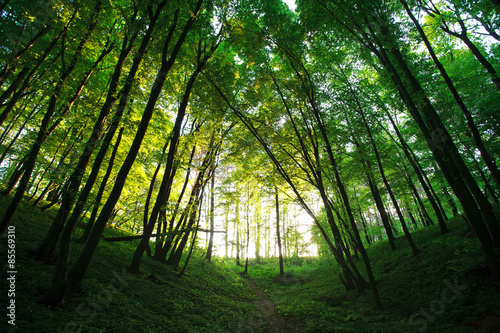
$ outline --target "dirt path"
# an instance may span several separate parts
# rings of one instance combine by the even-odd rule
[[[286,319],[280,316],[279,316],[275,308],[275,304],[271,301],[264,291],[253,282],[244,276],[242,277],[257,296],[258,300],[251,302],[258,307],[258,313],[252,314],[250,320],[251,332],[289,333],[297,333],[302,331],[300,325],[296,320]]]

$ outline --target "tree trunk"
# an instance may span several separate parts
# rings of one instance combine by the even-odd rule
[[[34,191],[30,197],[29,201],[32,201],[36,195],[40,186],[42,181],[44,180],[45,176],[49,171],[56,160],[58,154],[60,150],[64,144],[70,133],[73,129],[72,125],[66,132],[63,138],[57,147],[51,160],[47,167],[44,170],[41,174]]]
[[[246,218],[246,238],[245,257],[245,267],[243,273],[243,275],[246,275],[248,272],[248,267],[249,257],[248,257],[250,238],[250,227],[249,216],[248,203],[247,201]]]
[[[217,46],[213,45],[210,51],[200,62],[188,81],[181,103],[179,107],[171,138],[169,152],[167,158],[164,174],[164,178],[160,187],[156,202],[152,210],[148,224],[144,231],[145,236],[150,235],[154,229],[159,212],[161,208],[168,199],[172,183],[171,178],[172,168],[175,155],[180,134],[181,127],[185,114],[192,88],[198,76],[212,55],[215,51]],[[151,103],[153,107],[159,95],[163,81],[158,82],[172,67],[183,43],[201,7],[203,0],[199,0],[194,14],[188,21],[173,51],[170,59],[166,62],[167,42],[164,51],[164,60],[158,74],[157,82],[160,89],[153,88],[151,96],[148,105]],[[145,237],[139,244],[134,254],[129,270],[132,274],[138,272],[141,260],[149,239]],[[171,32],[173,35],[173,28]]]
[[[187,257],[186,258],[184,265],[180,272],[179,271],[178,277],[182,277],[185,272],[186,269],[193,251],[193,249],[194,249],[197,237],[197,234],[199,230],[200,220],[201,216],[201,212],[199,212],[198,217],[197,223],[193,235],[189,252]],[[200,208],[201,206],[201,201],[200,203]],[[203,195],[202,193],[202,197],[203,199]]]
[[[276,215],[276,231],[278,248],[279,262],[280,277],[283,277],[284,273],[283,263],[282,250],[281,240],[280,229],[280,225],[279,204],[278,189],[276,185],[275,188],[275,195]]]
[[[356,103],[359,112],[366,129],[369,139],[373,149],[381,177],[384,184],[388,192],[390,198],[396,211],[402,227],[405,236],[412,250],[413,255],[417,255],[420,251],[416,246],[409,232],[401,210],[387,179],[385,173],[381,160],[380,155],[370,128],[362,107],[357,97],[348,80],[346,80],[350,91]]]
[[[494,160],[489,153],[484,144],[478,129],[473,119],[471,114],[454,85],[443,66],[437,57],[432,47],[418,21],[412,13],[405,0],[400,0],[409,16],[413,22],[426,46],[430,55],[441,74],[448,88],[452,94],[457,104],[466,118],[468,126],[471,131],[476,147],[480,151],[482,158],[487,166],[498,188],[500,188],[500,172]],[[495,70],[493,68],[493,72],[489,72],[498,88],[500,89],[500,81]],[[470,50],[477,56],[475,52],[479,52],[479,55],[482,56],[478,49],[476,48]],[[491,64],[488,63],[488,68],[492,68]],[[467,36],[466,39],[471,43]],[[465,43],[471,48],[467,42]]]
[[[78,242],[82,243],[86,242],[90,234],[96,219],[100,204],[110,177],[118,150],[124,131],[124,127],[122,127],[119,132],[112,153],[108,162],[107,169],[105,174],[102,180],[97,194],[95,200],[94,206],[92,210],[91,215],[88,221],[83,234]],[[79,215],[80,207],[76,207],[70,219],[71,220]],[[83,201],[80,200],[84,191],[83,191],[79,198],[77,205],[81,204]]]
[[[63,86],[75,68],[78,60],[97,23],[97,18],[99,14],[101,2],[98,2],[94,10],[92,19],[86,34],[79,44],[68,67],[62,73],[60,78],[57,83],[48,105],[47,110],[43,118],[36,138],[28,154],[26,161],[23,165],[24,167],[24,172],[15,194],[0,223],[0,234],[3,234],[12,220],[17,209],[24,195],[31,177],[42,143],[46,140],[48,133],[49,123],[55,111],[57,102]]]
[[[237,200],[235,212],[235,219],[236,239],[236,256],[235,261],[236,259],[236,265],[241,266],[240,259],[240,225],[239,206],[239,197]]]
[[[77,286],[80,282],[88,267],[95,251],[101,235],[107,222],[112,214],[115,205],[119,198],[128,174],[136,157],[143,139],[153,111],[156,100],[152,104],[148,103],[142,119],[128,154],[119,172],[114,186],[107,201],[102,210],[96,222],[82,253],[72,269],[68,278],[66,278],[66,271],[61,269],[56,271],[51,289],[44,300],[47,304],[56,305],[63,302],[70,290]],[[152,33],[161,12],[167,1],[165,0],[158,4],[155,12],[151,16],[148,28],[144,36],[129,73],[129,78],[133,78],[143,58]],[[123,113],[123,107],[127,103],[128,97],[132,84],[132,80],[128,80],[124,88],[118,109],[118,113]],[[157,97],[161,89],[162,83],[156,92]]]
[[[388,118],[392,125],[401,144],[401,147],[405,155],[416,174],[423,189],[426,194],[429,201],[434,211],[440,227],[441,234],[448,232],[447,227],[445,221],[445,216],[444,212],[440,207],[440,201],[433,189],[430,182],[426,182],[427,178],[420,165],[415,155],[408,145],[406,141],[403,137],[398,128],[395,122],[388,112],[385,112]],[[426,219],[433,225],[432,221],[424,208]],[[419,203],[422,207],[421,201],[419,196]]]
[[[156,181],[157,176],[161,168],[162,162],[167,148],[171,140],[167,140],[162,150],[161,156],[158,162],[158,164],[153,174],[148,191],[147,197],[144,205],[143,224],[143,231],[147,227],[149,214],[149,208],[151,199]],[[155,255],[159,249],[160,250],[163,243],[163,238],[159,236],[156,240],[156,244]],[[160,234],[162,229],[161,230],[162,218],[158,224],[157,233]],[[149,257],[151,254],[151,250],[148,245],[146,249]]]
[[[49,230],[37,251],[36,257],[40,260],[46,260],[54,256],[57,244],[69,214],[72,208],[85,173],[86,168],[94,150],[98,143],[98,140],[104,126],[105,120],[109,111],[101,112],[95,124],[91,135],[87,141],[84,150],[80,156],[77,164],[73,172],[70,176],[65,187],[68,189],[63,193],[61,205],[55,217]],[[99,57],[90,70],[88,71],[78,87],[76,92],[73,97],[66,106],[61,116],[68,112],[72,105],[76,100],[86,82],[94,70],[98,65],[111,50],[107,44]],[[66,231],[67,235],[71,236],[78,221],[81,210],[75,218],[68,224],[70,230]]]
[[[388,71],[392,74],[391,77],[398,90],[403,101],[407,106],[412,116],[426,138],[428,145],[451,187],[461,203],[472,229],[480,242],[490,268],[498,284],[500,284],[500,263],[496,257],[493,245],[498,244],[499,231],[497,234],[498,224],[491,210],[491,206],[484,197],[482,193],[478,193],[476,184],[465,165],[445,128],[430,101],[418,82],[409,69],[399,50],[393,43],[388,51],[396,61],[398,67],[402,70],[403,76],[408,83],[406,84],[387,55],[387,51],[373,31],[370,32],[379,49],[376,54]],[[408,84],[422,102],[422,111],[425,116],[425,122],[411,95],[407,89]],[[382,38],[389,40],[393,40],[384,25],[381,29]],[[369,20],[365,18],[365,22],[371,28]]]
[[[0,73],[0,87],[1,87],[10,74],[15,70],[17,63],[20,57],[27,53],[30,49],[38,40],[52,29],[49,25],[41,29],[26,45],[23,49],[18,51],[9,61],[4,67]],[[0,104],[4,102],[0,101]]]
[[[190,230],[193,226],[197,220],[197,213],[201,214],[202,203],[204,191],[205,183],[204,179],[206,167],[211,163],[208,161],[210,158],[208,153],[204,160],[203,164],[195,182],[192,192],[190,200],[191,204],[188,209],[189,219],[186,227],[186,231],[180,239],[179,245],[174,249],[173,249],[166,263],[172,266],[176,269],[180,263],[182,255],[190,234]]]
[[[215,188],[214,190],[215,182],[215,166],[212,170],[211,184],[210,189],[210,231],[208,247],[206,256],[206,260],[210,263],[212,256],[213,240],[214,234],[214,209],[215,205],[214,200],[214,196]]]
[[[445,26],[441,26],[441,29],[452,36],[456,37],[463,41],[476,58],[486,70],[490,76],[493,83],[500,90],[500,78],[498,74],[493,66],[486,58],[477,47],[470,39],[467,34],[467,29],[462,19],[458,18],[458,22],[462,29],[461,33],[455,33]]]
[[[40,110],[39,106],[35,106],[29,114],[27,118],[16,133],[14,137],[4,151],[0,157],[0,164],[2,163],[8,154],[9,151],[16,142],[19,136],[23,133],[26,126],[38,113]],[[3,193],[6,194],[10,192],[7,190]]]
[[[183,186],[180,193],[173,213],[168,226],[169,230],[168,232],[172,233],[173,226],[178,213],[180,208],[181,202],[183,198],[186,189],[188,185],[191,171],[191,165],[196,149],[196,143],[192,149],[189,161]],[[170,247],[173,240],[173,236],[168,236],[165,242],[161,238],[157,240],[157,244],[155,248],[155,252],[154,256],[156,260],[165,260]],[[180,226],[181,222],[179,219],[179,223],[175,226],[177,231]],[[164,234],[166,231],[166,225],[164,225],[163,230]]]

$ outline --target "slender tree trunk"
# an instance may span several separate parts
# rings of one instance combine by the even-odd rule
[[[408,145],[406,141],[400,132],[394,120],[386,110],[386,114],[393,127],[400,142],[403,151],[405,155],[416,174],[423,189],[426,194],[429,201],[434,211],[440,227],[441,234],[448,232],[447,227],[445,222],[446,218],[444,211],[440,208],[441,204],[439,198],[435,193],[430,183],[431,182],[427,182],[427,178],[420,165],[415,154]],[[425,210],[426,219],[433,225],[432,221]]]
[[[32,172],[35,166],[36,160],[41,148],[41,146],[47,137],[49,127],[49,123],[55,111],[57,102],[63,86],[75,68],[78,60],[97,23],[97,17],[100,11],[100,3],[99,1],[94,10],[92,19],[87,32],[83,39],[81,41],[68,67],[62,73],[52,95],[45,114],[43,118],[36,138],[29,152],[28,157],[24,166],[24,172],[15,194],[0,223],[0,234],[3,234],[12,220],[23,197],[31,177]]]
[[[80,142],[85,132],[86,124],[83,129],[82,128],[77,136],[76,140],[73,140],[72,144],[63,152],[58,162],[57,166],[53,170],[51,179],[40,196],[33,202],[33,205],[37,206],[41,200],[45,197],[46,194],[54,190],[54,188],[58,186],[57,183],[58,175],[64,164],[65,160],[74,148],[78,142]],[[54,186],[52,185],[57,184]],[[51,199],[48,200],[51,201]]]
[[[169,238],[165,243],[162,249],[164,253],[160,259],[161,261],[168,262],[167,255],[170,249],[170,254],[169,259],[173,254],[175,252],[182,237],[182,233],[187,227],[188,220],[189,214],[189,210],[193,206],[193,202],[194,198],[190,196],[190,200],[186,206],[185,212],[181,215],[177,224],[174,230],[169,231]]]
[[[493,83],[500,90],[500,78],[498,74],[493,66],[486,58],[481,52],[476,45],[472,42],[468,36],[466,27],[462,19],[459,17],[458,22],[462,29],[461,33],[456,33],[452,31],[445,25],[441,26],[441,29],[445,32],[463,41],[476,58],[486,70],[490,76]]]
[[[494,160],[489,153],[484,144],[478,129],[473,119],[472,115],[468,109],[447,73],[444,67],[436,56],[432,46],[426,36],[418,21],[412,13],[405,0],[400,0],[409,16],[413,22],[423,41],[427,48],[430,55],[441,74],[448,88],[452,94],[457,104],[466,118],[468,126],[471,131],[476,147],[480,152],[483,160],[487,166],[498,188],[500,188],[500,172]],[[493,68],[493,72],[489,72],[498,88],[500,89],[500,81],[497,74]],[[492,68],[491,63],[488,68]],[[476,48],[476,52],[480,52]],[[469,44],[466,43],[470,47]]]
[[[381,177],[384,184],[388,192],[390,198],[396,211],[402,227],[405,236],[412,250],[413,255],[417,255],[420,251],[415,244],[409,232],[401,210],[387,179],[385,173],[381,160],[379,152],[377,147],[367,120],[364,113],[363,109],[356,95],[349,82],[346,77],[346,81],[349,87],[351,94],[355,101],[360,115],[364,124],[371,144],[373,149]]]
[[[276,230],[278,249],[279,263],[280,277],[283,277],[284,273],[283,263],[282,250],[281,240],[280,229],[280,223],[279,206],[279,202],[278,189],[275,185],[275,195],[276,215]]]
[[[0,105],[3,105],[4,101],[6,101],[17,89],[17,88],[23,81],[29,70],[29,66],[28,68],[27,66],[23,68],[12,82],[8,88],[0,95]],[[1,82],[0,85],[1,87]]]
[[[16,133],[14,137],[9,144],[5,149],[5,150],[0,157],[0,164],[2,163],[8,154],[8,153],[12,147],[17,141],[18,137],[22,134],[27,124],[37,115],[40,110],[39,106],[35,106],[30,113],[19,129]],[[5,193],[9,193],[8,189],[7,191],[6,189]]]
[[[47,56],[50,54],[59,41],[67,32],[69,27],[72,23],[77,13],[75,12],[69,23],[66,26],[58,35],[54,37],[52,41],[49,45],[45,50],[35,65],[27,75],[24,79],[23,83],[20,89],[16,92],[14,94],[10,101],[7,104],[3,111],[0,115],[0,125],[2,125],[5,120],[16,104],[22,96],[25,91],[27,90],[31,83],[31,78],[37,73],[39,69],[46,61]]]
[[[214,201],[215,183],[215,166],[212,170],[211,184],[210,189],[210,233],[208,247],[206,256],[206,260],[210,263],[212,256],[213,241],[214,233],[214,209],[215,205]]]
[[[90,217],[88,221],[83,234],[78,242],[82,243],[86,242],[90,234],[96,219],[100,204],[110,177],[118,150],[124,131],[124,127],[122,127],[119,132],[110,159],[109,159],[106,172],[101,182]],[[70,219],[70,220],[79,215],[79,207],[75,207],[75,209]]]
[[[369,171],[366,171],[366,175],[370,190],[374,199],[375,203],[381,219],[381,221],[387,236],[389,244],[392,250],[394,250],[397,248],[395,244],[395,239],[386,209],[384,204],[378,187]],[[367,170],[369,170],[370,168],[369,164]]]
[[[373,50],[390,73],[393,80],[397,87],[401,97],[409,109],[412,116],[426,138],[429,146],[445,177],[459,199],[470,224],[480,242],[490,268],[496,280],[500,285],[500,263],[495,254],[494,248],[498,241],[500,232],[496,232],[498,228],[498,223],[492,213],[491,206],[482,193],[478,193],[478,187],[465,165],[456,148],[430,101],[418,82],[409,69],[399,50],[393,43],[388,50],[402,71],[404,79],[409,83],[405,83],[386,53],[386,49],[372,30],[371,34],[379,49]],[[422,111],[425,117],[424,121],[411,95],[406,89],[407,85],[420,97],[422,104]],[[392,40],[385,25],[380,28],[382,38]],[[369,20],[365,18],[365,23],[371,28]]]
[[[411,221],[413,226],[413,230],[415,230],[419,227],[418,226],[417,222],[414,216],[411,211],[409,204],[408,204],[405,199],[405,208],[408,215]]]
[[[143,224],[143,231],[147,227],[149,214],[149,208],[151,199],[154,189],[154,184],[155,186],[157,176],[161,168],[162,163],[161,162],[163,159],[167,148],[169,144],[170,140],[167,140],[163,147],[160,159],[151,179],[146,200],[144,205]],[[159,236],[156,240],[156,245],[155,256],[156,254],[157,250],[161,248],[163,241],[163,236]],[[161,232],[161,218],[158,226],[157,233],[160,234]],[[148,252],[148,256],[150,256],[151,250],[148,243],[146,250]]]
[[[61,265],[57,267],[55,272],[52,286],[49,292],[46,296],[44,302],[51,305],[57,305],[64,301],[69,291],[79,284],[89,265],[95,251],[104,227],[111,216],[123,188],[126,179],[136,157],[149,123],[154,107],[156,100],[152,104],[148,103],[142,119],[128,154],[119,172],[113,189],[97,220],[85,246],[82,253],[70,273],[69,277],[66,276],[67,268],[67,262],[59,261]],[[129,73],[129,79],[123,90],[118,111],[118,113],[124,113],[122,108],[127,102],[132,85],[132,81],[143,57],[160,14],[168,0],[163,0],[156,8],[153,15],[151,6],[151,19]],[[153,89],[158,96],[162,85],[160,83],[158,92]]]
[[[5,141],[6,141],[10,134],[10,133],[16,125],[19,120],[24,114],[24,113],[29,105],[28,104],[28,100],[26,100],[24,104],[18,109],[20,110],[14,118],[5,126],[3,131],[0,135],[0,145],[5,145]],[[32,108],[25,121],[26,122],[29,117],[33,114],[35,110],[40,109],[38,104],[37,102],[38,105]],[[41,102],[43,102],[43,98],[42,97]]]
[[[211,160],[212,156],[209,152],[204,159],[201,169],[194,184],[190,202],[193,204],[188,208],[189,213],[189,218],[186,229],[187,229],[184,234],[180,240],[179,244],[175,250],[176,251],[172,250],[171,254],[168,260],[167,259],[167,264],[173,266],[175,270],[180,263],[183,252],[189,237],[190,231],[193,227],[197,219],[197,211],[201,215],[202,202],[203,194],[206,181],[204,180],[205,176],[205,171],[207,167],[211,164]]]
[[[183,267],[179,273],[178,272],[178,277],[182,277],[185,272],[186,269],[190,259],[196,243],[197,235],[200,224],[201,215],[201,211],[198,212],[198,217],[196,226],[193,235],[189,252],[187,256]],[[202,201],[203,197],[203,193],[202,191],[201,200]],[[202,202],[201,201],[200,203],[200,208],[201,210],[201,206]]]
[[[44,240],[42,242],[37,251],[36,257],[40,260],[46,260],[54,256],[57,244],[67,219],[70,213],[78,193],[86,168],[94,150],[97,145],[108,111],[101,112],[96,122],[89,138],[74,170],[67,181],[67,190],[63,193],[61,205]],[[111,50],[107,44],[99,57],[80,84],[75,95],[65,109],[63,114],[67,112],[83,88],[84,85],[92,72],[97,66]],[[65,234],[71,238],[73,231],[76,226],[79,219],[80,211],[68,225]],[[64,241],[69,245],[70,239]],[[69,250],[65,250],[69,254]],[[62,258],[61,254],[58,258]]]
[[[228,248],[229,246],[228,241],[228,237],[229,219],[229,210],[225,207],[225,227],[226,233],[224,234],[224,238],[225,256],[223,256],[227,259],[229,256]]]
[[[0,88],[2,86],[10,74],[13,73],[17,66],[19,59],[30,50],[33,45],[43,36],[49,32],[52,28],[50,26],[46,26],[41,29],[31,40],[27,42],[26,46],[21,50],[16,53],[3,68],[0,74]],[[0,104],[4,101],[0,100]]]
[[[172,134],[169,151],[167,158],[164,174],[164,178],[160,187],[156,202],[152,210],[148,225],[144,232],[144,237],[139,244],[134,254],[129,270],[132,274],[138,272],[142,256],[149,241],[149,236],[154,229],[159,212],[161,208],[168,199],[171,187],[171,180],[172,167],[180,134],[181,127],[186,111],[191,91],[198,76],[216,49],[219,44],[214,44],[204,58],[199,62],[197,67],[191,76],[188,82],[180,105],[178,111]],[[151,103],[151,109],[149,113],[152,113],[152,108],[156,102],[164,82],[163,78],[169,71],[172,67],[183,43],[195,19],[201,8],[203,0],[198,0],[194,13],[187,22],[185,27],[175,46],[170,59],[166,62],[166,54],[168,50],[168,43],[166,43],[164,48],[162,65],[159,72],[157,81],[159,89],[153,88],[152,93],[148,102],[148,107]],[[148,123],[151,116],[149,115]],[[161,78],[162,82],[158,82]],[[173,35],[173,28],[171,32]],[[171,38],[167,37],[167,40]]]
[[[361,209],[359,209],[359,212],[360,218],[362,222],[363,227],[365,235],[365,239],[368,245],[371,245],[372,243],[372,238],[368,230],[367,224],[366,220],[363,215]]]
[[[161,239],[156,243],[158,243],[155,249],[155,254],[154,256],[156,260],[166,260],[166,257],[172,243],[175,233],[181,225],[180,220],[176,227],[175,231],[173,231],[173,226],[178,213],[180,208],[181,202],[184,196],[185,191],[188,185],[191,171],[191,165],[196,149],[196,143],[192,149],[185,178],[184,183],[178,198],[176,205],[168,226],[168,234],[165,242]],[[164,224],[163,232],[166,233],[166,227]]]
[[[246,275],[248,273],[248,269],[249,255],[248,257],[250,238],[250,232],[249,209],[248,208],[249,204],[247,200],[246,207],[246,237],[245,256],[245,267],[243,273],[243,275]]]
[[[239,204],[239,198],[238,198],[236,203],[235,216],[235,220],[236,240],[236,245],[235,243],[236,249],[236,265],[241,266],[240,259],[240,223]]]
[[[257,202],[255,208],[254,225],[255,223],[255,254],[256,262],[260,264],[261,255],[261,251],[260,253],[261,247],[261,206],[260,195],[257,199]]]
[[[60,143],[56,149],[52,159],[51,160],[49,164],[44,170],[41,174],[34,191],[31,196],[29,200],[31,201],[36,195],[40,186],[42,181],[44,180],[45,176],[51,168],[54,163],[55,162],[60,150],[64,144],[70,133],[73,129],[72,125],[66,132],[63,138]]]

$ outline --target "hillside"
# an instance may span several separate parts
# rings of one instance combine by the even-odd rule
[[[252,310],[250,302],[254,297],[251,290],[237,274],[226,268],[222,261],[216,265],[206,264],[196,253],[184,276],[180,278],[167,266],[146,258],[141,274],[134,276],[127,273],[126,269],[138,242],[101,242],[88,274],[82,284],[80,292],[73,295],[65,308],[50,309],[36,302],[41,298],[43,292],[49,288],[54,267],[50,265],[41,264],[33,259],[31,255],[49,226],[51,211],[47,214],[41,213],[39,209],[26,204],[13,224],[16,228],[16,266],[17,270],[16,293],[16,327],[8,331],[19,332],[79,332],[127,332],[236,332],[242,327],[246,327],[247,323],[244,319]],[[105,233],[107,237],[123,235],[122,231],[107,229]],[[2,265],[2,291],[4,295],[6,288],[5,279],[6,266]],[[6,255],[5,241],[1,241],[1,254]],[[81,244],[72,244],[76,254],[81,248]],[[6,320],[2,320],[2,332],[6,327]],[[109,293],[111,283],[117,290]],[[2,198],[2,212],[6,200]],[[6,307],[3,296],[2,308]],[[77,238],[81,231],[77,230]]]
[[[248,275],[244,280],[238,273],[244,270],[232,261],[219,258],[211,264],[200,258],[202,250],[195,252],[184,276],[180,279],[170,267],[146,258],[140,274],[131,275],[126,271],[137,242],[110,242],[102,241],[80,291],[72,295],[64,308],[50,308],[38,303],[44,291],[49,287],[54,267],[32,260],[32,253],[49,225],[52,212],[44,213],[30,205],[23,205],[13,224],[16,228],[16,327],[7,326],[9,332],[354,332],[498,332],[500,328],[500,297],[486,268],[483,257],[475,240],[462,221],[449,221],[450,233],[439,237],[437,226],[419,230],[413,234],[416,242],[421,245],[422,253],[414,258],[402,239],[397,240],[398,250],[392,252],[385,241],[368,248],[385,311],[374,310],[369,291],[363,297],[354,292],[346,293],[338,279],[338,268],[331,258],[285,258],[285,278],[279,279],[276,259],[251,261]],[[108,228],[105,233],[106,237],[124,235],[123,231]],[[1,289],[5,294],[7,269],[4,264]],[[3,256],[6,252],[6,243],[2,241],[0,249]],[[5,209],[6,200],[2,197],[1,210]],[[6,331],[6,321],[2,320],[2,331]],[[82,245],[73,244],[77,253]]]
[[[392,251],[386,241],[367,248],[371,260],[384,310],[375,311],[369,289],[361,298],[356,291],[346,293],[338,278],[340,272],[336,263],[330,258],[288,259],[284,279],[277,278],[276,264],[254,264],[248,273],[260,286],[269,292],[280,313],[304,321],[306,332],[384,332],[500,332],[500,294],[492,279],[478,245],[463,220],[448,221],[450,232],[443,236],[438,236],[439,230],[437,225],[413,232],[415,242],[420,245],[422,252],[414,257],[404,239],[400,237],[396,242],[398,250]],[[358,267],[362,270],[363,264],[358,261]]]

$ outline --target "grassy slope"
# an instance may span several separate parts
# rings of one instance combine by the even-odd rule
[[[427,332],[500,332],[500,295],[494,288],[477,243],[462,221],[451,221],[449,234],[437,237],[438,227],[431,227],[413,234],[423,253],[413,258],[403,238],[397,239],[398,251],[391,251],[387,243],[382,242],[368,249],[386,311],[381,312],[374,310],[369,291],[361,298],[356,292],[346,293],[338,280],[338,268],[331,258],[315,259],[286,259],[287,276],[283,282],[276,278],[277,264],[276,259],[251,264],[248,275],[267,292],[275,302],[280,313],[303,321],[306,332],[417,332],[425,326]],[[130,276],[122,270],[129,264],[137,242],[101,243],[80,290],[72,296],[66,308],[49,309],[37,302],[50,285],[53,266],[37,263],[30,256],[47,230],[54,211],[43,215],[37,208],[24,204],[15,219],[17,252],[16,306],[17,310],[16,332],[77,332],[80,327],[82,332],[253,332],[260,329],[252,327],[252,313],[256,310],[250,301],[256,298],[241,278],[231,270],[243,270],[227,263],[205,264],[196,252],[185,276],[179,279],[169,267],[146,258],[140,275]],[[105,291],[112,280],[119,289],[114,273],[128,281],[122,291],[110,294]],[[2,307],[6,306],[6,268],[4,264],[0,284]],[[455,296],[447,291],[447,283],[467,286]],[[93,313],[93,304],[100,299],[106,305]],[[106,230],[107,236],[122,235],[122,230]],[[410,322],[411,316],[422,309],[428,317],[417,316]],[[5,210],[6,200],[0,196],[0,215]],[[0,256],[6,256],[5,241],[0,243]],[[0,331],[4,331],[6,319],[3,314]],[[81,249],[80,245],[74,245],[75,254]],[[147,278],[154,271],[157,279]],[[444,291],[448,301],[441,300]]]
[[[330,257],[319,260],[288,259],[285,269],[288,273],[282,282],[276,278],[277,270],[277,262],[252,263],[249,272],[251,278],[271,295],[281,313],[304,321],[307,332],[486,332],[500,332],[500,294],[493,284],[478,244],[463,221],[454,220],[449,222],[450,234],[438,236],[439,229],[436,225],[413,233],[415,241],[423,251],[420,255],[413,257],[404,239],[400,237],[397,241],[398,250],[391,251],[386,241],[367,248],[372,265],[385,311],[381,312],[374,309],[370,291],[366,292],[365,297],[359,297],[357,292],[346,293],[338,278],[339,269]],[[456,294],[450,291],[449,285],[454,285]],[[362,270],[363,262],[358,262],[357,266]]]
[[[3,310],[0,325],[0,331],[33,332],[77,332],[80,327],[82,332],[245,332],[244,328],[248,326],[247,314],[255,308],[248,302],[255,298],[251,290],[239,276],[225,267],[224,263],[206,264],[195,252],[184,276],[180,278],[167,266],[146,258],[142,267],[142,274],[133,276],[127,274],[124,270],[130,261],[137,242],[122,242],[110,243],[102,241],[83,283],[80,291],[73,295],[65,308],[50,309],[37,302],[50,285],[54,267],[50,265],[43,265],[32,259],[31,255],[50,225],[50,216],[55,213],[42,214],[40,210],[24,203],[12,224],[16,226],[16,266],[17,270],[16,291],[16,328],[6,325],[7,318]],[[7,305],[6,265],[2,265],[2,278],[0,284],[1,298],[1,306],[4,310]],[[4,239],[0,245],[1,262],[5,264],[7,253]],[[106,236],[119,236],[124,232],[110,229],[106,231]],[[0,196],[0,216],[5,211],[6,199]],[[120,292],[111,293],[107,292],[110,281]],[[94,312],[96,300],[105,306]],[[76,254],[82,249],[80,245],[72,245]],[[121,277],[124,283],[119,283],[113,272]],[[147,278],[154,270],[156,279]]]

